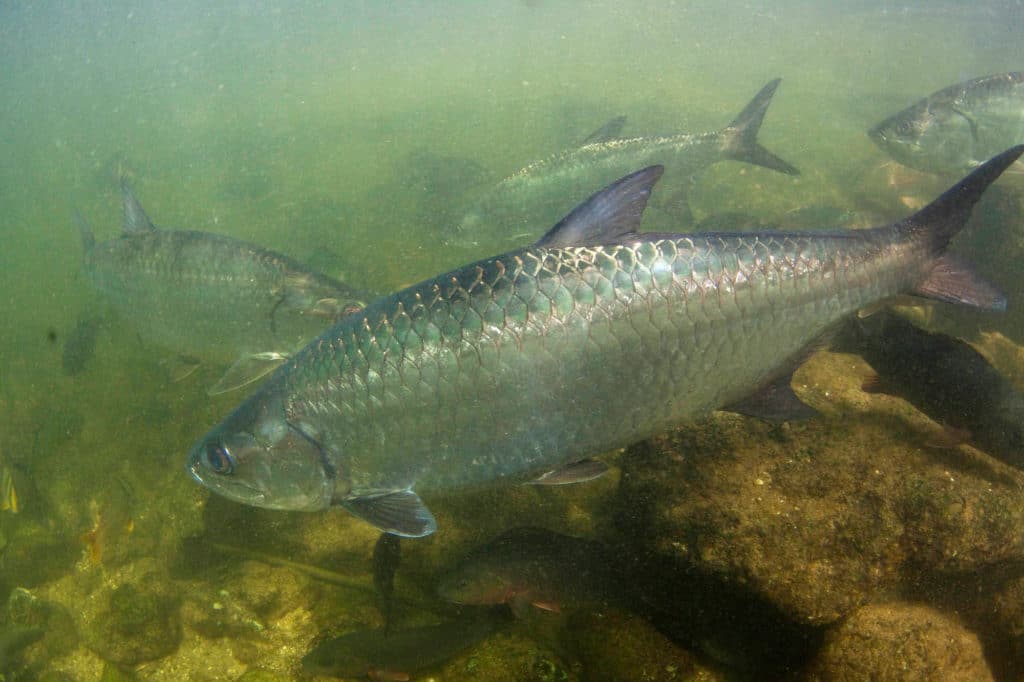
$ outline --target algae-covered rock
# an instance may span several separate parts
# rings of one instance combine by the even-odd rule
[[[437,679],[476,680],[491,682],[575,682],[580,679],[575,671],[554,652],[544,645],[515,633],[499,633],[485,640],[482,644],[445,665]]]
[[[237,678],[237,682],[288,682],[293,678],[275,672],[259,669],[253,669],[246,672]]]
[[[570,620],[566,634],[583,667],[582,679],[598,682],[616,682],[620,680],[659,682],[707,681],[726,680],[725,676],[701,664],[693,653],[679,647],[639,617],[620,611],[608,610],[602,613],[591,612],[575,614]]]
[[[808,670],[806,677],[807,682],[842,682],[858,680],[885,680],[908,682],[939,680],[950,682],[983,682],[993,679],[985,660],[977,637],[950,618],[925,606],[896,603],[865,606],[828,634],[824,646]]]
[[[138,583],[125,582],[105,594],[106,606],[97,612],[88,624],[86,639],[89,647],[106,661],[122,665],[132,665],[160,658],[174,652],[180,644],[182,633],[176,600],[168,589],[152,578]]]
[[[51,526],[23,516],[12,517],[5,525],[6,546],[2,550],[3,570],[0,580],[0,585],[9,589],[16,586],[33,587],[58,578],[69,570],[79,555],[80,547],[77,542],[70,539],[60,530]]]
[[[695,568],[745,587],[769,601],[795,622],[821,625],[832,623],[917,571],[968,572],[993,563],[1024,559],[1024,509],[1017,503],[1022,474],[970,449],[943,450],[931,446],[941,430],[906,403],[888,396],[870,396],[859,389],[864,366],[853,356],[819,352],[793,383],[823,415],[808,422],[779,426],[724,413],[629,449],[620,461],[623,471],[618,517],[621,533],[640,551],[648,549],[686,569]]]

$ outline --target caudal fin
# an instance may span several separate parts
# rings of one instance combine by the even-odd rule
[[[727,141],[724,153],[729,158],[765,167],[780,172],[792,175],[800,175],[799,170],[761,145],[756,139],[768,107],[781,79],[777,78],[766,84],[731,123],[723,131]]]
[[[952,238],[965,227],[975,205],[989,186],[1024,153],[1024,145],[1018,145],[994,157],[983,164],[920,211],[898,224],[897,229],[924,239],[935,255],[935,264],[928,276],[915,289],[915,293],[934,299],[965,304],[989,310],[1005,310],[1006,298],[991,285],[981,279],[967,266],[945,252]]]

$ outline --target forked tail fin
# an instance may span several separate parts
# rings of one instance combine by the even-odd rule
[[[801,172],[796,168],[761,145],[757,140],[758,133],[771,100],[781,80],[777,78],[765,85],[727,127],[721,132],[726,138],[725,155],[729,158],[765,167],[780,172],[796,176]]]
[[[1018,145],[999,154],[984,163],[921,210],[900,223],[900,227],[910,232],[927,235],[936,254],[944,252],[952,238],[965,227],[975,205],[990,185],[1024,153],[1024,145]]]

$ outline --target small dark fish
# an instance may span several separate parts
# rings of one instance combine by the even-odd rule
[[[65,375],[74,376],[82,372],[94,355],[97,336],[102,324],[101,318],[97,316],[87,316],[79,319],[72,330],[67,335],[62,352],[62,369]]]
[[[406,629],[386,634],[383,629],[357,631],[319,642],[302,660],[303,670],[308,674],[328,675],[347,678],[369,677],[374,680],[410,680],[411,673],[437,666],[478,643],[497,630],[507,620],[500,614],[489,610],[484,613],[474,614],[457,620],[434,625]]]
[[[971,443],[993,456],[1015,467],[1024,469],[1024,396],[979,353],[965,341],[940,333],[934,333],[921,329],[897,314],[886,310],[851,323],[835,348],[858,353],[875,371],[878,376],[867,383],[868,390],[897,394],[936,421],[965,435]]]
[[[385,620],[384,635],[388,634],[392,621],[394,602],[393,598],[394,586],[394,577],[401,561],[401,546],[399,537],[389,533],[382,533],[375,545],[373,555],[373,580],[379,600],[379,608]]]
[[[970,171],[1001,150],[1024,141],[1024,72],[1007,72],[964,81],[938,91],[888,118],[869,131],[870,138],[896,160],[907,166],[930,173],[953,175]]]
[[[621,562],[614,559],[599,543],[556,533],[542,528],[522,527],[510,530],[474,550],[440,581],[438,591],[442,598],[457,604],[480,605],[508,604],[518,616],[526,615],[531,607],[558,612],[564,607],[574,607],[617,599],[622,596]]]

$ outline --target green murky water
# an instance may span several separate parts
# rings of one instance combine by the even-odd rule
[[[968,77],[1022,68],[1024,8],[1013,2],[961,3],[590,3],[489,1],[485,3],[316,2],[5,4],[0,7],[0,281],[0,455],[18,493],[19,513],[0,512],[0,633],[38,626],[45,634],[2,665],[9,679],[94,679],[115,673],[153,680],[232,679],[261,670],[287,680],[298,674],[298,661],[318,635],[381,625],[369,574],[374,530],[339,511],[310,515],[254,510],[209,497],[182,470],[188,447],[241,398],[205,395],[224,368],[207,367],[173,382],[175,351],[143,344],[127,319],[108,318],[81,373],[62,372],[62,349],[78,318],[104,311],[81,270],[81,246],[71,212],[79,209],[103,240],[120,232],[118,174],[126,174],[157,225],[223,233],[274,248],[359,287],[387,292],[493,251],[488,244],[451,243],[450,226],[475,191],[532,161],[572,145],[614,115],[627,114],[627,134],[711,131],[725,125],[766,81],[783,77],[760,134],[761,142],[803,171],[797,179],[735,162],[719,163],[700,175],[690,197],[695,223],[862,226],[897,219],[950,183],[899,168],[867,139],[866,128],[920,97]],[[658,664],[634,679],[759,679],[757,666],[733,665],[752,644],[726,636],[705,647],[622,614],[603,631],[592,614],[556,623],[521,623],[432,674],[438,679],[627,679],[595,675],[599,639],[633,641],[618,663],[637,672],[636,649]],[[443,530],[429,539],[407,544],[397,586],[402,622],[413,626],[452,612],[433,597],[431,582],[447,563],[505,528],[526,523],[619,542],[619,471],[609,478],[568,490],[487,490],[431,502]],[[1022,377],[1024,279],[1017,275],[1020,177],[1006,180],[986,213],[1011,244],[970,235],[962,247],[1008,294],[1011,312],[1000,318],[942,309],[932,325],[989,343],[1003,370]],[[903,593],[947,613],[966,609],[948,594],[963,589],[964,573],[982,572],[980,590],[999,605],[1012,600],[1013,570],[988,574],[981,559],[965,567],[927,571],[927,587]],[[1017,679],[1024,669],[1023,615],[1009,611],[999,626],[978,630],[997,679]],[[247,555],[214,549],[215,542],[314,564],[357,582],[343,586]],[[800,644],[786,661],[793,675],[840,679],[824,664],[808,668],[816,649]],[[838,363],[837,375],[822,373],[821,390],[848,385],[860,370]],[[825,430],[837,444],[861,442],[839,427]],[[1000,471],[1010,482],[1006,495],[1020,494],[1021,475]],[[958,471],[954,455],[942,451],[937,464]],[[1024,550],[999,555],[1009,566],[1024,560]],[[664,590],[687,589],[668,576]]]

